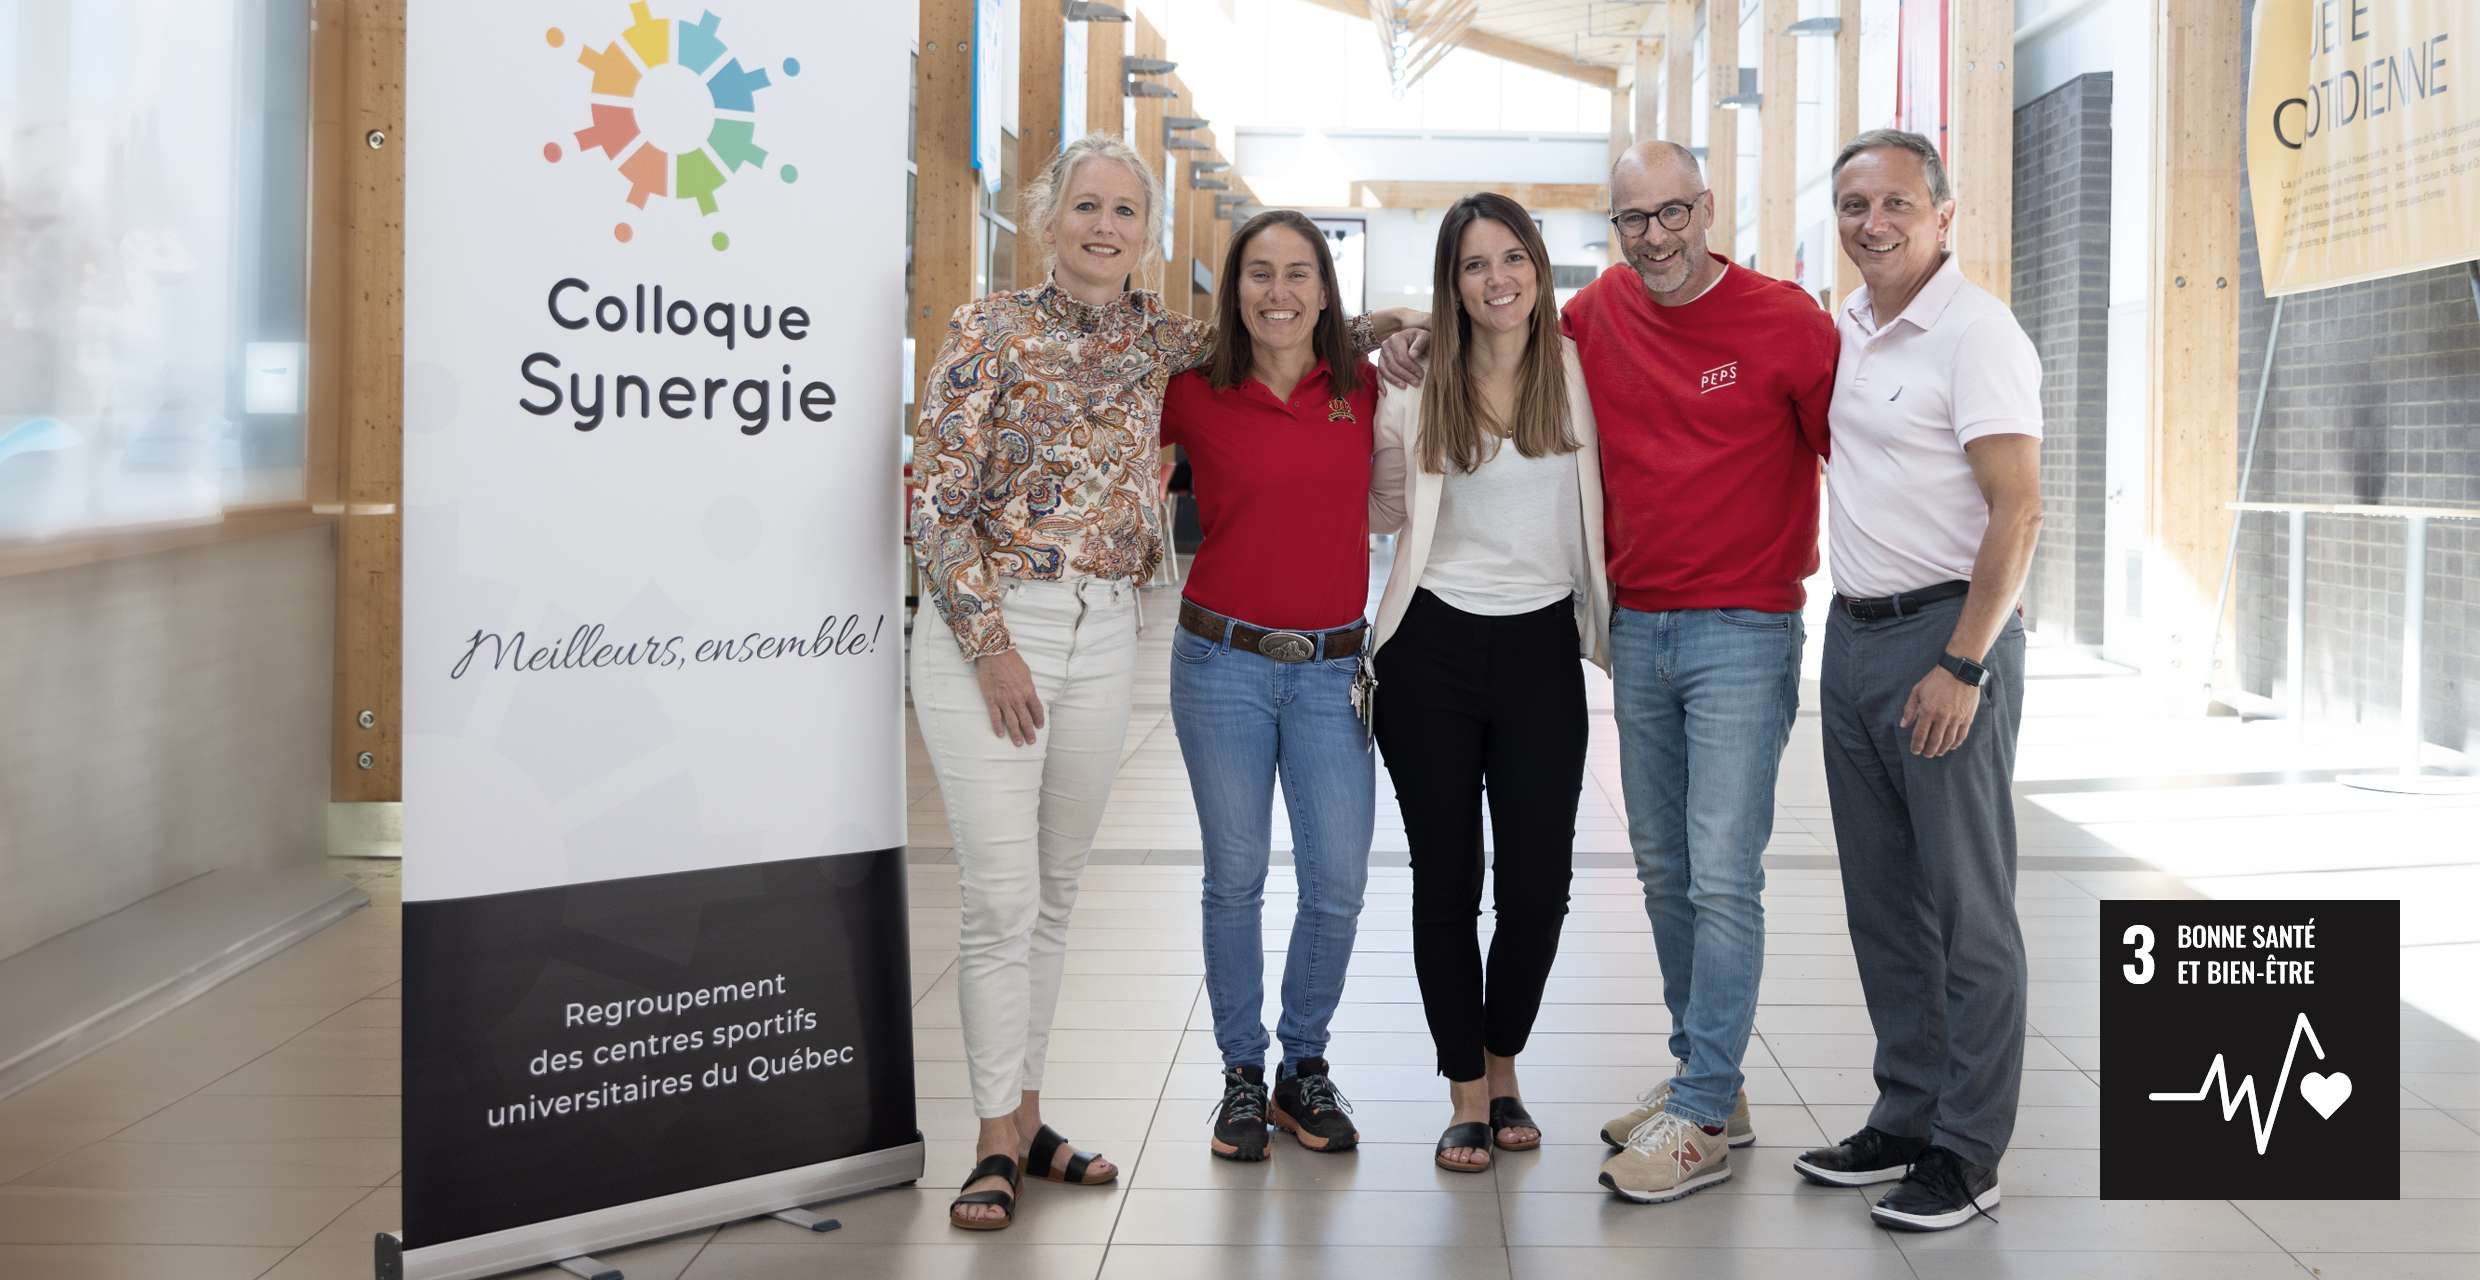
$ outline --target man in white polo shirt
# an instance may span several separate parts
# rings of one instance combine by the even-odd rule
[[[2024,632],[2016,610],[2040,526],[2038,356],[2004,302],[1968,282],[1942,242],[1956,210],[1936,147],[1918,135],[1888,130],[1862,134],[1841,151],[1832,174],[1841,242],[1866,281],[1836,317],[1841,349],[1830,413],[1829,556],[1835,589],[1820,689],[1825,761],[1851,935],[1877,1044],[1873,1069],[1879,1097],[1858,1134],[1794,1161],[1806,1179],[1846,1187],[1902,1179],[1871,1211],[1876,1222],[1897,1229],[1942,1231],[1998,1204],[1997,1166],[2013,1131],[2025,1032],[2026,964],[2015,908],[2016,840],[2011,784],[2023,698]]]

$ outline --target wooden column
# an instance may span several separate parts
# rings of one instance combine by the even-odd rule
[[[910,325],[915,342],[916,376],[925,376],[943,341],[952,312],[972,297],[978,225],[977,177],[971,166],[974,6],[939,0],[920,0],[920,55],[917,61],[916,198],[914,240],[914,311]]]
[[[1125,95],[1122,62],[1128,51],[1128,40],[1131,23],[1088,23],[1087,28],[1087,131],[1117,135],[1124,134]]]
[[[1952,8],[1949,170],[1959,207],[1949,238],[1967,278],[2004,300],[2011,296],[2014,8],[2011,4],[1956,3]],[[2179,13],[2217,6],[2176,4]]]
[[[1637,40],[1635,49],[1634,80],[1632,91],[1632,141],[1639,142],[1663,137],[1661,114],[1663,95],[1662,74],[1664,42],[1659,36]]]
[[[1669,0],[1666,13],[1665,118],[1661,136],[1682,146],[1694,146],[1693,95],[1696,7],[1690,0]]]
[[[1789,33],[1789,26],[1798,19],[1798,0],[1763,0],[1761,14],[1764,33],[1760,74],[1762,147],[1759,183],[1758,269],[1782,279],[1792,279],[1796,251],[1797,141],[1798,82],[1796,38]]]
[[[1617,85],[1612,89],[1610,97],[1610,118],[1607,153],[1610,164],[1605,169],[1606,174],[1632,143],[1632,114],[1630,103],[1632,95],[1628,85]],[[1615,227],[1606,239],[1606,261],[1613,264],[1624,261],[1624,247]]]
[[[1835,42],[1837,64],[1835,126],[1832,145],[1835,153],[1860,132],[1859,112],[1861,0],[1839,0],[1840,27]],[[1861,286],[1857,267],[1841,249],[1838,230],[1835,243],[1830,249],[1834,266],[1833,298],[1838,306]]]
[[[1022,192],[1063,143],[1060,124],[1063,107],[1064,0],[1020,0],[1017,188]],[[1021,209],[1001,210],[1018,221],[1014,286],[1026,287],[1039,283],[1045,275],[1041,230],[1024,217]],[[1081,66],[1072,72],[1081,76],[1086,72]],[[1006,282],[992,281],[995,288]]]
[[[1738,0],[1707,0],[1707,99],[1709,114],[1707,170],[1715,218],[1707,240],[1710,252],[1733,259],[1737,219],[1737,111],[1718,106],[1723,98],[1737,94],[1739,77]]]
[[[1166,99],[1148,97],[1136,100],[1135,136],[1129,141],[1159,181],[1164,171],[1163,123]],[[1136,57],[1165,59],[1167,46],[1163,37],[1148,19],[1140,15],[1134,21]],[[1158,263],[1139,272],[1137,286],[1161,292],[1165,276],[1164,264]],[[1161,81],[1164,77],[1139,77]]]
[[[1171,219],[1172,249],[1167,255],[1161,287],[1169,309],[1184,314],[1191,312],[1187,264],[1195,249],[1191,231],[1194,220],[1194,194],[1188,187],[1190,175],[1188,157],[1197,153],[1169,149],[1166,142],[1165,153],[1169,171],[1166,180]],[[1194,116],[1194,100],[1184,83],[1174,76],[1168,79],[1178,96],[1166,101],[1165,115]]]
[[[341,54],[340,127],[320,139],[319,160],[341,176],[342,235],[332,254],[314,245],[314,258],[342,274],[333,349],[326,357],[313,339],[313,362],[335,361],[312,385],[331,387],[341,415],[333,462],[339,521],[331,747],[331,797],[345,803],[401,800],[401,525],[404,147],[419,144],[404,131],[404,0],[347,0],[321,7],[320,17],[341,19],[341,39],[319,38],[316,49]],[[384,134],[384,145],[373,149],[365,138],[374,129]],[[360,727],[363,711],[372,713],[373,728]]]
[[[2238,314],[2244,34],[2236,7],[2159,0],[2150,287],[2152,310],[2149,531],[2163,563],[2146,584],[2147,622],[2158,625],[2180,670],[2198,680],[2209,677],[2211,656],[2202,649],[2213,629],[2212,606],[2227,550],[2230,516],[2224,504],[2236,498],[2234,459],[2239,451]],[[2224,626],[2224,651],[2229,653],[2232,629]]]

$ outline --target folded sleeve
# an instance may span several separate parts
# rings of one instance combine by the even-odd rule
[[[970,660],[1013,649],[999,603],[999,583],[977,522],[995,485],[1005,483],[994,465],[990,416],[1006,376],[1003,343],[978,302],[957,309],[928,375],[915,431],[912,463],[918,491],[908,521],[922,587]]]
[[[1954,424],[1959,444],[1967,445],[1984,436],[2014,433],[2040,439],[2043,433],[2039,388],[2041,369],[2037,351],[2011,315],[1990,315],[1975,321],[1958,344],[1952,374]]]

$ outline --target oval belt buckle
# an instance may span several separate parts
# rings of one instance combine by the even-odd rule
[[[1281,663],[1291,664],[1308,660],[1315,653],[1315,644],[1306,636],[1295,632],[1277,631],[1267,633],[1259,642],[1258,651],[1264,656]]]

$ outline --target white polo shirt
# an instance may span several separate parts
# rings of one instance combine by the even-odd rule
[[[1841,348],[1830,411],[1831,455],[1827,468],[1830,570],[1836,592],[1854,598],[1884,597],[1954,580],[1969,580],[1989,519],[1988,509],[1963,449],[1970,441],[1994,434],[2042,435],[2039,356],[2004,302],[1966,280],[1951,254],[1897,318],[1880,325],[1867,287],[1856,291],[1836,318]]]

